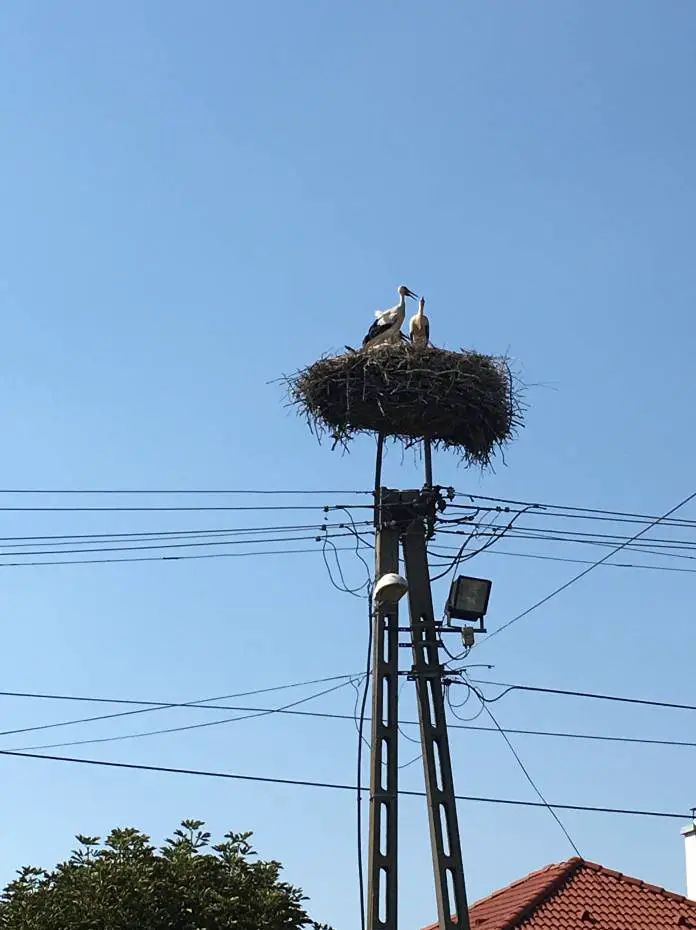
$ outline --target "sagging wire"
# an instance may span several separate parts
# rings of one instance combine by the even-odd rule
[[[435,581],[439,580],[447,575],[452,571],[455,571],[463,559],[466,547],[477,534],[474,528],[467,537],[462,544],[454,557],[450,558],[447,566],[443,571],[436,575],[430,577],[431,583]]]
[[[345,511],[350,521],[350,525],[340,523],[340,528],[349,530],[355,539],[354,554],[363,565],[367,579],[359,586],[352,588],[346,582],[337,548],[329,537],[328,526],[323,526],[324,536],[316,539],[322,542],[322,556],[331,583],[337,590],[359,598],[366,598],[368,611],[368,639],[364,678],[362,692],[356,687],[356,701],[354,707],[354,718],[358,736],[357,759],[356,806],[357,847],[357,859],[360,905],[361,929],[366,930],[366,913],[364,869],[362,843],[363,826],[362,807],[362,792],[363,746],[371,747],[364,734],[367,703],[369,693],[372,667],[372,654],[374,635],[374,617],[373,598],[374,582],[368,564],[360,552],[361,543],[369,548],[375,547],[362,537],[358,530],[355,520],[347,507],[339,505],[329,509]],[[327,555],[328,545],[332,549],[340,582],[335,579]],[[324,512],[330,511],[327,506]]]
[[[471,651],[472,646],[466,646],[461,653],[456,655],[451,652],[441,636],[438,641],[439,648],[442,648],[448,657],[449,661],[458,662],[467,658]]]
[[[355,700],[353,710],[353,718],[358,737],[369,750],[370,746],[368,739],[360,732],[360,706],[363,696],[363,691],[360,685],[364,685],[363,676],[356,680],[354,678],[349,682],[355,691]]]
[[[345,511],[351,522],[351,528],[358,541],[363,543],[367,548],[374,549],[374,544],[372,543],[358,532],[356,523],[350,511],[347,507],[341,505],[335,508]],[[348,528],[344,524],[340,524],[339,528]],[[357,554],[357,547],[356,552]]]
[[[463,717],[456,711],[467,703],[468,696],[462,704],[458,705],[453,703],[451,699],[450,688],[453,682],[448,679],[443,682],[445,701],[450,711],[454,717],[463,723],[470,723],[476,720],[483,714],[484,708],[483,702],[476,712],[471,717]]]
[[[345,687],[350,682],[344,681],[339,684],[275,708],[255,709],[238,716],[179,726],[107,737],[101,737],[79,740],[64,741],[57,743],[16,747],[12,751],[25,752],[69,746],[102,744],[153,736],[197,730],[247,720],[260,718],[282,713]],[[54,724],[45,724],[13,731],[6,731],[5,736],[14,733],[50,729]],[[88,722],[84,719],[77,721],[60,721],[59,726]],[[112,716],[126,716],[122,713],[117,715],[101,715],[99,719],[107,719]],[[192,703],[185,706],[194,708],[198,705]]]
[[[355,545],[354,554],[364,567],[366,574],[366,580],[358,587],[350,588],[346,582],[337,548],[330,539],[328,531],[329,527],[325,525],[322,528],[324,532],[324,537],[317,537],[317,541],[322,540],[322,555],[331,584],[339,591],[358,597],[363,597],[371,582],[371,571],[366,561],[360,552],[361,543],[371,548],[375,547],[361,536],[354,519],[348,508],[343,507],[334,508],[345,510],[350,520],[350,525],[340,523],[336,528],[349,530],[349,535],[353,535],[355,539]],[[327,546],[331,546],[335,560],[340,580],[340,585],[334,578],[327,556]]]
[[[415,744],[420,745],[420,738],[415,738],[409,735],[403,728],[397,718],[397,727],[398,731],[403,738]],[[400,703],[401,696],[407,682],[407,678],[404,677],[399,688],[397,700],[397,703]]]
[[[456,703],[452,700],[448,685],[450,685],[452,682],[445,681],[445,695],[448,704],[452,710],[464,708],[469,701],[473,692],[471,688],[466,688],[466,695],[463,701]]]
[[[356,597],[362,598],[368,583],[367,581],[355,588],[350,588],[346,583],[337,549],[326,532],[322,541],[322,555],[331,584],[338,590]],[[334,578],[327,556],[327,546],[331,546],[336,563],[340,580],[340,585]]]
[[[488,705],[491,701],[484,695],[482,691],[468,679],[465,669],[460,670],[461,682],[467,689],[469,694],[474,693],[480,702],[480,710],[478,716],[482,713],[486,713],[497,730],[503,738],[524,776],[539,799],[549,812],[565,836],[577,856],[582,859],[582,855],[566,827],[556,812],[546,799],[541,790],[534,780],[513,744]],[[452,710],[452,706],[448,699],[448,704]]]
[[[366,710],[372,671],[372,654],[375,631],[375,619],[373,597],[375,582],[369,567],[360,552],[361,543],[373,550],[375,545],[364,539],[358,531],[356,523],[349,509],[339,505],[331,509],[345,511],[350,521],[351,526],[340,525],[350,530],[355,538],[355,548],[354,553],[365,569],[366,581],[359,587],[351,589],[346,585],[336,547],[329,541],[326,529],[322,547],[322,555],[332,584],[339,589],[358,597],[366,596],[368,609],[368,641],[365,668],[365,677],[357,723],[358,738],[357,759],[356,817],[357,835],[357,857],[361,929],[367,930],[366,902],[364,868],[362,842],[363,827],[362,820],[362,785],[363,745],[370,747],[365,738],[364,733]],[[380,434],[378,441],[375,486],[374,496],[377,502],[380,484],[381,466],[384,437]],[[342,587],[336,583],[332,575],[326,554],[327,543],[333,546],[336,563],[341,581]]]
[[[495,521],[498,517],[497,513],[491,517],[489,521],[477,523],[468,535],[455,556],[451,560],[449,565],[442,573],[430,578],[431,582],[438,580],[447,575],[451,572],[455,572],[461,564],[486,550],[503,536],[507,529],[499,532],[490,534],[490,540],[475,550],[466,554],[465,551],[471,540],[480,536],[489,535],[483,531],[488,530],[495,526]]]
[[[436,576],[431,577],[431,582],[439,580],[457,569],[463,562],[481,554],[501,540],[512,528],[519,517],[526,513],[536,505],[530,505],[515,513],[506,525],[501,528],[495,526],[495,522],[504,510],[496,508],[489,522],[478,522],[469,534],[448,567]],[[473,538],[484,535],[483,529],[487,530],[494,527],[496,529],[486,543],[475,550],[465,555],[465,550]],[[478,514],[478,509],[475,513],[459,520],[447,520],[449,524],[460,524],[471,523]],[[440,517],[437,522],[442,522]]]
[[[405,769],[416,763],[422,759],[422,753],[420,753],[407,762],[401,764],[396,767],[400,770]]]
[[[372,667],[372,652],[375,623],[373,601],[373,582],[369,578],[367,595],[368,615],[368,639],[364,683],[357,726],[358,734],[357,763],[356,816],[358,864],[358,874],[360,898],[361,928],[366,930],[366,912],[364,870],[362,844],[362,783],[363,743],[369,746],[364,736],[364,731],[367,701],[369,692]]]

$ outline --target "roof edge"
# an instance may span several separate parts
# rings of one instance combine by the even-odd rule
[[[583,865],[589,869],[640,887],[652,893],[658,894],[678,903],[686,903],[696,907],[696,902],[686,895],[671,891],[662,886],[656,885],[588,860],[583,860]]]
[[[696,907],[696,902],[684,895],[644,881],[606,867],[598,863],[579,857],[574,857],[559,863],[551,864],[516,881],[476,901],[469,909],[470,913],[481,904],[489,902],[504,895],[512,889],[550,869],[557,869],[556,874],[529,900],[523,905],[502,925],[497,925],[497,930],[518,930],[520,924],[532,917],[537,909],[559,891],[583,869],[617,879],[668,899],[691,908]],[[428,925],[424,930],[439,930],[439,923]]]
[[[586,864],[584,858],[574,857],[565,862],[563,870],[552,879],[530,900],[517,911],[505,924],[501,926],[499,930],[515,930],[523,921],[532,916],[535,910],[544,902],[558,891]]]

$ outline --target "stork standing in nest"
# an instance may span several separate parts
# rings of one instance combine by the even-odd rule
[[[412,344],[417,347],[427,347],[429,343],[429,319],[424,315],[425,297],[420,297],[418,312],[410,319],[409,326],[409,331]]]
[[[401,337],[401,327],[405,319],[406,297],[417,298],[418,295],[414,294],[408,287],[402,285],[398,288],[399,302],[396,306],[385,311],[377,311],[375,321],[371,326],[362,343],[362,348],[370,348],[383,344],[399,344]]]

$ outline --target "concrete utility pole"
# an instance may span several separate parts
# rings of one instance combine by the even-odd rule
[[[398,710],[397,703],[399,632],[406,633],[414,664],[408,674],[416,683],[439,927],[444,930],[470,930],[442,683],[445,671],[439,660],[438,635],[434,617],[427,556],[426,541],[435,521],[441,492],[431,487],[430,458],[427,454],[426,485],[423,490],[397,491],[381,487],[381,440],[378,444],[378,462],[375,501],[376,551],[376,581],[388,573],[399,573],[399,544],[402,544],[409,603],[410,626],[398,627],[398,603],[375,601],[372,679],[373,695],[372,718],[368,902],[368,930],[397,930],[397,892]]]
[[[398,766],[398,713],[399,639],[398,602],[374,602],[373,613],[371,768],[370,787],[368,866],[368,898],[367,917],[369,930],[397,930],[397,848]],[[384,526],[381,520],[382,507],[378,502],[375,509],[376,536],[375,577],[379,579],[388,573],[399,573],[399,534],[395,528]],[[390,491],[380,491],[382,503],[390,501]]]

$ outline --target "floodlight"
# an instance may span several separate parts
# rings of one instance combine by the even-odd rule
[[[482,620],[486,613],[492,584],[491,580],[463,576],[459,576],[452,582],[445,609],[446,616],[450,619],[465,620]]]

